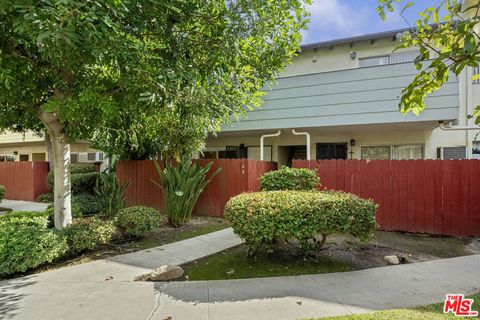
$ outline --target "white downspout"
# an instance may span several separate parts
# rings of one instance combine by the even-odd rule
[[[276,133],[272,134],[266,134],[261,136],[260,139],[260,160],[263,161],[264,159],[264,138],[271,137],[275,137],[280,136],[281,132],[281,130],[278,130]]]
[[[310,143],[310,134],[307,132],[298,132],[294,130],[296,129],[292,129],[292,134],[297,135],[305,135],[306,137],[306,156],[307,160],[311,161]]]

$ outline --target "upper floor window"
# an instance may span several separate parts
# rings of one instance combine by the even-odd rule
[[[419,53],[416,51],[410,51],[406,52],[394,53],[390,55],[390,62],[391,64],[404,63],[412,62],[415,60]]]
[[[362,67],[380,66],[383,65],[403,63],[413,62],[418,55],[418,51],[410,51],[406,52],[394,53],[390,55],[364,58],[359,58],[359,66]]]
[[[377,56],[379,57],[364,58],[360,58],[359,61],[359,66],[362,67],[368,67],[375,66],[386,65],[390,63],[390,57],[388,56]]]

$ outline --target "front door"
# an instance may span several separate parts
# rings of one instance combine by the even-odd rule
[[[346,142],[344,143],[317,143],[316,146],[316,158],[317,160],[340,159],[347,159],[347,144]]]

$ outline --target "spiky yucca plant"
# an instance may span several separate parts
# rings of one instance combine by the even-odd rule
[[[221,167],[210,175],[209,179],[206,179],[206,175],[214,164],[210,161],[204,168],[192,162],[191,159],[184,157],[179,163],[175,165],[167,160],[165,168],[162,170],[158,162],[154,160],[155,166],[161,181],[150,180],[163,190],[166,212],[169,223],[176,227],[178,227],[189,221],[194,207],[200,195],[208,184],[221,170]]]

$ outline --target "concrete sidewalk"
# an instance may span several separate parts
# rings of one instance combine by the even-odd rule
[[[157,283],[132,281],[136,277],[161,264],[178,264],[196,259],[241,243],[229,228],[221,231],[152,249],[21,278],[0,282],[0,319],[96,319],[109,320],[154,319],[159,320],[170,319],[296,319],[363,312],[374,310],[414,306],[443,301],[447,292],[471,294],[480,288],[480,255],[476,255],[411,264],[340,273],[306,276],[237,280]]]
[[[0,203],[0,207],[9,208],[13,210],[14,211],[43,211],[47,208],[48,204],[46,203],[28,201],[14,200],[9,200],[5,199]]]

